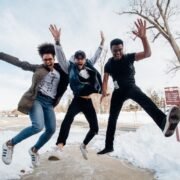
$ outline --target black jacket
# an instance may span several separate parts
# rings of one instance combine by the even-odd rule
[[[74,94],[74,95],[79,96],[87,96],[93,93],[101,93],[102,89],[102,82],[100,73],[97,71],[89,60],[87,60],[85,65],[87,70],[91,77],[91,82],[87,84],[87,83],[81,81],[79,77],[79,71],[76,64],[70,62],[69,71],[69,80],[70,86]]]

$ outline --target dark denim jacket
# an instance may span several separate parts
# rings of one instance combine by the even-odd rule
[[[102,82],[100,73],[93,67],[92,63],[88,60],[87,60],[85,65],[86,67],[86,69],[92,77],[91,76],[92,80],[93,81],[89,84],[85,83],[86,82],[81,82],[79,78],[79,72],[76,64],[75,64],[71,62],[70,61],[70,65],[68,70],[69,74],[69,80],[70,86],[75,96],[87,96],[93,93],[101,93],[102,89]]]

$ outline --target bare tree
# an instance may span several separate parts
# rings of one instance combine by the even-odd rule
[[[151,30],[153,34],[153,42],[161,35],[168,41],[174,52],[177,58],[176,62],[173,62],[173,67],[170,71],[174,70],[176,71],[180,69],[180,49],[177,43],[177,39],[179,39],[180,37],[180,33],[178,32],[176,33],[178,36],[173,35],[172,30],[169,24],[169,21],[171,17],[177,15],[179,10],[177,6],[172,6],[171,3],[172,0],[129,0],[129,9],[118,12],[119,15],[128,14],[133,15],[137,15],[146,20],[150,23],[150,25],[147,29]]]
[[[162,108],[163,104],[162,105],[162,101],[164,101],[164,98],[162,96],[162,92],[158,92],[151,88],[150,88],[146,90],[148,95],[155,104],[160,108]]]

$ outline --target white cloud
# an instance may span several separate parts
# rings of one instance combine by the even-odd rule
[[[62,28],[62,35],[61,42],[67,58],[69,58],[76,50],[81,49],[86,51],[87,55],[92,55],[99,44],[100,40],[99,30],[103,30],[106,37],[106,46],[109,48],[109,42],[114,38],[118,37],[123,39],[125,43],[125,52],[134,52],[142,50],[142,43],[138,40],[132,41],[128,33],[133,25],[135,17],[123,16],[119,16],[114,13],[126,7],[127,1],[121,2],[117,0],[107,1],[99,1],[95,0],[87,1],[79,0],[75,1],[69,0],[60,2],[56,0],[52,2],[47,0],[39,0],[35,4],[33,0],[30,0],[23,3],[19,1],[15,2],[9,1],[4,1],[0,8],[0,20],[1,24],[0,33],[1,51],[17,56],[22,60],[26,60],[32,63],[41,63],[40,57],[38,56],[37,49],[38,44],[48,41],[54,42],[48,29],[50,23],[56,24]],[[170,75],[166,75],[167,63],[175,55],[168,43],[161,39],[153,44],[151,42],[152,52],[152,57],[146,60],[136,63],[136,80],[138,85],[144,89],[151,87],[160,88],[170,85],[179,85],[180,83],[179,72],[173,79]],[[14,95],[14,102],[17,101],[16,96],[22,94],[22,90],[28,88],[30,84],[31,75],[10,65],[0,62],[0,71],[4,73],[0,80],[3,87],[0,88],[0,97],[2,104],[7,104],[3,95],[5,93],[10,93]],[[2,106],[5,107],[11,106],[13,97],[12,96],[8,106]],[[110,57],[111,54],[109,49],[108,56]],[[10,83],[14,88],[10,88]],[[6,83],[5,79],[9,79]],[[5,71],[6,67],[7,74]]]
[[[30,59],[32,63],[33,62],[36,62],[37,57],[37,52],[36,52],[38,44],[42,42],[41,38],[37,32],[32,32],[34,31],[30,28],[32,27],[25,26],[23,22],[18,21],[18,20],[14,15],[11,10],[12,9],[6,9],[0,13],[0,19],[1,25],[0,34],[1,50],[7,51],[7,53],[9,53],[13,54],[18,57],[20,57],[23,59]]]

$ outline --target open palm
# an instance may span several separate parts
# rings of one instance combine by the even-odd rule
[[[144,21],[141,19],[137,19],[137,21],[135,23],[137,30],[132,32],[134,33],[132,34],[135,34],[137,37],[142,38],[146,37],[146,23],[145,19]]]
[[[51,24],[49,28],[50,31],[55,40],[56,41],[60,40],[61,32],[61,28],[58,29],[56,26],[57,25],[53,25]]]

